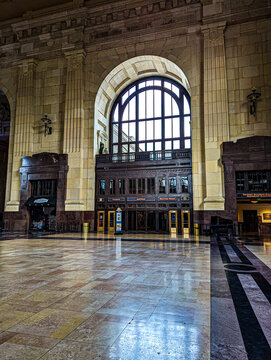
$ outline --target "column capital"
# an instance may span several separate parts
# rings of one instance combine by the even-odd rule
[[[224,22],[220,22],[208,24],[201,26],[201,30],[204,35],[204,39],[211,42],[216,42],[222,39],[224,39],[224,32],[225,30],[227,25],[226,21],[222,21]]]
[[[86,55],[86,53],[84,49],[75,49],[77,50],[73,50],[65,52],[64,53],[64,54],[67,60],[71,58],[82,58],[84,59]]]
[[[35,70],[35,69],[38,64],[37,60],[33,58],[29,59],[22,60],[22,61],[17,63],[17,65],[19,69],[22,73],[26,75],[30,72]]]

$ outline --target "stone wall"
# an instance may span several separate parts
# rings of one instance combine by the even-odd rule
[[[109,3],[74,1],[72,6],[59,7],[28,12],[21,18],[0,23],[0,87],[9,98],[11,109],[11,129],[7,183],[6,212],[18,212],[20,197],[20,168],[23,156],[46,152],[63,153],[68,154],[69,173],[68,171],[65,211],[94,212],[95,155],[97,151],[98,137],[108,141],[108,121],[111,107],[115,98],[125,86],[140,77],[160,74],[182,82],[181,70],[184,74],[191,97],[194,211],[223,211],[225,207],[224,200],[224,170],[221,161],[221,146],[223,142],[253,135],[271,135],[270,122],[268,116],[271,104],[270,78],[271,68],[270,45],[271,33],[269,1],[241,0],[230,1],[214,0],[186,0],[148,1],[138,0],[134,1],[116,1]],[[253,85],[262,93],[257,109],[256,117],[249,115],[247,97]],[[52,121],[53,135],[44,137],[44,128],[40,120],[45,113]]]

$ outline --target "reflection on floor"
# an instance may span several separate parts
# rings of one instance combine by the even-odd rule
[[[108,360],[120,359],[127,360],[186,359],[184,360],[209,359],[210,281],[210,247],[208,238],[197,238],[170,237],[126,235],[126,240],[115,239],[92,234],[83,238],[81,234],[41,235],[28,237],[24,234],[12,234],[2,234],[0,245],[0,345],[1,360],[8,359],[37,359],[56,360],[61,359]]]
[[[222,237],[211,241],[206,237],[179,236],[140,234],[124,234],[121,238],[105,234],[56,234],[42,233],[30,234],[1,232],[0,240],[0,358],[16,360],[63,360],[159,360],[262,360],[271,359],[271,305],[271,272],[270,268],[271,238],[242,237],[230,240]]]
[[[271,276],[270,263],[271,243],[270,238],[239,238],[231,240],[222,237],[217,239],[213,239],[211,245],[211,355],[211,359],[262,360],[271,359],[271,305]]]

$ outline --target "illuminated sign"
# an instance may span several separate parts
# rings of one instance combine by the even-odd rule
[[[125,202],[125,198],[124,197],[114,198],[110,198],[112,197],[108,198],[108,202]]]
[[[244,193],[240,194],[237,194],[237,198],[250,198],[248,199],[254,198],[254,199],[256,198],[257,200],[261,200],[262,198],[267,199],[271,199],[271,193]]]
[[[132,198],[127,198],[127,201],[130,202],[146,202],[150,201],[153,202],[155,201],[155,197],[130,197]]]
[[[161,201],[177,201],[180,200],[176,197],[159,197],[158,200]]]

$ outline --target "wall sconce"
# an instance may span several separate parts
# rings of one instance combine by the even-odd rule
[[[262,93],[256,92],[256,88],[252,88],[252,93],[247,96],[247,98],[249,102],[249,110],[251,115],[256,116],[256,101],[260,98],[261,94]]]
[[[51,135],[52,133],[52,126],[49,126],[53,123],[52,122],[48,117],[49,116],[45,114],[43,118],[41,118],[41,120],[44,124],[45,130],[44,128],[44,133],[45,137],[47,135]]]

